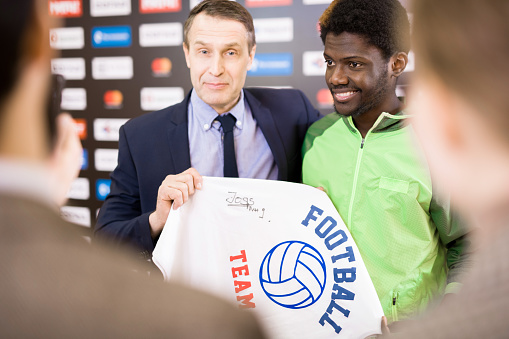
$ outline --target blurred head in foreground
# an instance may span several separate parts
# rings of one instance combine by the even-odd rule
[[[244,312],[223,300],[186,287],[153,279],[144,274],[146,267],[126,254],[85,242],[77,231],[65,222],[48,206],[63,202],[69,184],[78,172],[81,158],[81,145],[71,118],[67,115],[59,116],[55,136],[51,136],[48,117],[55,118],[47,108],[50,85],[50,63],[48,2],[40,0],[0,0],[0,45],[4,49],[0,56],[0,236],[0,338],[139,338],[263,338],[263,334],[252,313]]]
[[[417,0],[414,4],[414,41],[417,64],[413,96],[413,110],[416,114],[415,126],[425,147],[431,168],[439,182],[450,190],[456,203],[463,213],[473,218],[500,218],[509,203],[509,95],[507,91],[509,80],[509,2],[505,0]]]
[[[54,24],[48,15],[48,6],[46,1],[21,0],[17,1],[0,0],[0,30],[4,32],[0,35],[0,44],[4,51],[0,56],[0,159],[11,162],[34,165],[47,175],[45,179],[49,192],[48,197],[53,203],[62,204],[71,182],[78,175],[81,159],[81,146],[70,115],[51,116],[52,122],[57,124],[57,136],[51,136],[50,131],[48,104],[50,85],[50,61],[52,54],[49,44],[49,28]]]

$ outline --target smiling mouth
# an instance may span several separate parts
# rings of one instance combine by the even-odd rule
[[[340,102],[344,102],[349,100],[359,92],[358,90],[350,90],[352,91],[342,92],[333,92],[334,99]]]

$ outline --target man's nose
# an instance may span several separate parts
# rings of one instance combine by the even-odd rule
[[[335,86],[340,85],[347,85],[349,81],[349,79],[346,72],[345,71],[342,66],[338,66],[331,70],[330,76],[328,80],[329,83]]]
[[[211,59],[211,64],[209,68],[209,73],[216,77],[219,76],[224,73],[224,61],[222,55],[218,54],[217,54]]]

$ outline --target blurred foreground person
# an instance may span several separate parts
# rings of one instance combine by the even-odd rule
[[[509,96],[506,89],[509,78],[509,3],[505,0],[422,0],[415,2],[414,13],[416,57],[419,67],[414,85],[413,105],[416,116],[415,127],[426,149],[431,169],[440,183],[450,188],[453,200],[465,217],[476,225],[473,241],[478,251],[475,255],[474,267],[466,276],[460,293],[443,304],[435,311],[396,335],[402,338],[507,338],[509,334],[509,245]]]
[[[62,203],[70,183],[78,173],[81,159],[81,147],[71,118],[67,115],[59,116],[55,143],[50,143],[46,108],[49,86],[49,63],[51,56],[48,38],[49,20],[47,2],[31,0],[0,0],[0,44],[5,52],[0,55],[0,283],[0,338],[99,338],[169,337],[182,338],[257,338],[263,337],[252,315],[222,301],[194,290],[150,279],[132,270],[144,271],[124,255],[98,248],[93,249],[58,216],[57,204]]]

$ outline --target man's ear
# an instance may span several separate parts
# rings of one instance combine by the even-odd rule
[[[183,44],[183,49],[185,56],[186,63],[188,68],[190,68],[189,51],[189,50],[185,42]]]
[[[256,50],[256,45],[254,45],[251,50],[249,55],[249,59],[247,67],[248,72],[251,69],[255,54]]]
[[[390,59],[390,64],[391,76],[395,77],[399,77],[402,74],[406,67],[408,63],[408,54],[404,52],[396,52]]]

